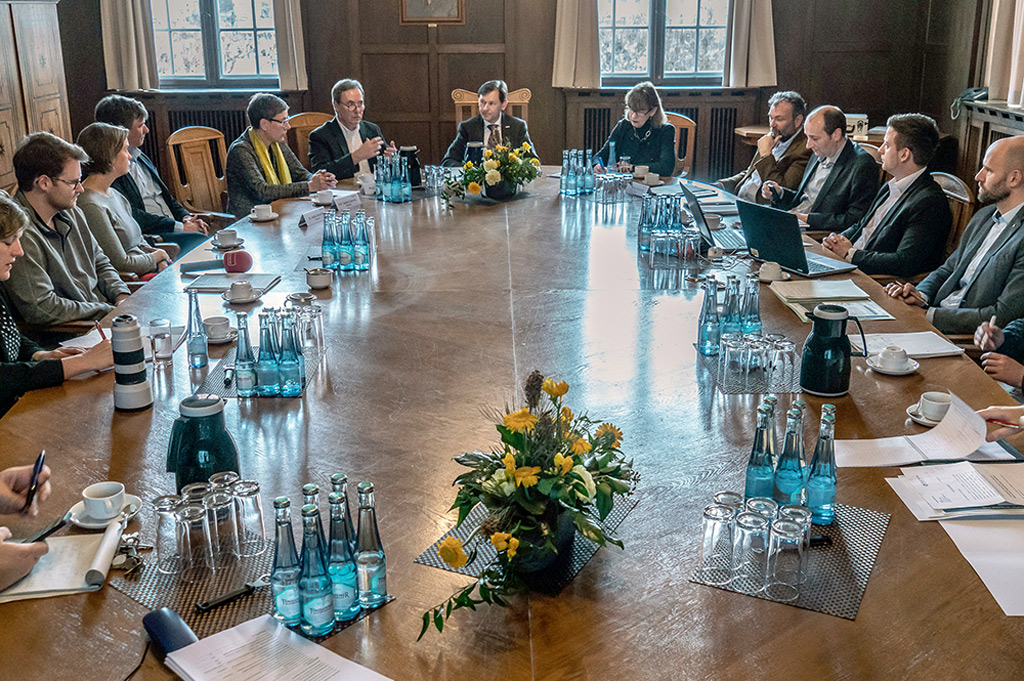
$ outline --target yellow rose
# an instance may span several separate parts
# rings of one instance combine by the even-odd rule
[[[591,443],[587,439],[577,436],[573,442],[571,449],[572,454],[577,455],[581,455],[591,451],[592,447]]]
[[[450,566],[457,569],[463,567],[467,562],[468,558],[463,548],[461,540],[455,537],[449,537],[438,543],[438,555]]]
[[[468,161],[463,165],[464,170],[468,170],[473,169],[474,165],[472,161]]]
[[[566,394],[569,388],[568,384],[564,381],[556,382],[552,378],[548,378],[543,381],[542,388],[546,393],[555,398],[560,397]]]
[[[493,186],[502,181],[501,173],[497,170],[488,170],[485,176],[485,181],[488,186]]]
[[[525,467],[516,468],[515,475],[516,486],[530,487],[535,485],[538,483],[538,479],[537,475],[541,472],[541,467],[530,467]]]
[[[616,448],[620,445],[623,436],[621,431],[611,423],[602,423],[595,432],[595,439],[599,439],[610,434],[611,434],[611,438],[608,439],[611,443],[611,447]]]
[[[488,159],[490,160],[485,160],[483,164],[483,168],[487,171],[495,170],[500,166],[498,159]]]
[[[537,416],[529,412],[528,407],[524,407],[520,410],[504,416],[504,423],[505,427],[514,432],[519,432],[532,431],[537,421]]]
[[[467,191],[471,194],[477,195],[481,193],[482,189],[479,183],[475,182],[470,182],[467,186]]]
[[[574,467],[574,462],[571,456],[567,457],[559,453],[554,456],[553,462],[557,470],[560,469],[560,474],[568,473]]]

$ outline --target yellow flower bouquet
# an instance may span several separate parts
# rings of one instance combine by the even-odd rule
[[[501,444],[490,452],[472,452],[456,457],[455,461],[471,470],[457,477],[453,485],[459,488],[451,510],[458,510],[458,527],[479,503],[489,514],[464,543],[457,537],[447,537],[435,547],[441,559],[455,570],[474,563],[481,542],[492,546],[498,554],[480,569],[474,582],[424,614],[420,639],[432,625],[440,632],[453,611],[485,603],[506,606],[508,596],[528,587],[522,576],[545,568],[570,548],[576,532],[601,546],[609,543],[622,547],[622,542],[600,524],[612,510],[615,496],[632,494],[637,479],[632,460],[627,461],[620,448],[623,433],[611,423],[601,423],[583,415],[577,416],[562,402],[570,387],[535,370],[524,383],[525,407],[493,412]]]
[[[441,196],[449,206],[453,197],[464,198],[467,194],[476,195],[483,193],[492,198],[505,198],[516,193],[519,187],[535,179],[539,173],[540,160],[530,156],[530,144],[525,142],[519,148],[513,149],[507,146],[498,145],[495,149],[483,149],[483,161],[477,165],[468,160],[463,166],[462,176],[446,180]]]

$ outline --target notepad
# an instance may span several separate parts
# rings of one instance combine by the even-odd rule
[[[932,331],[923,332],[876,334],[865,334],[868,346],[868,354],[876,354],[888,346],[899,346],[906,350],[909,356],[916,359],[963,355],[964,350]],[[850,340],[855,350],[859,351],[863,350],[859,334],[850,334]]]
[[[248,281],[254,289],[262,293],[272,288],[281,280],[279,275],[246,272],[248,273],[207,273],[200,276],[186,286],[185,291],[195,290],[201,293],[222,293],[230,289],[232,282]]]

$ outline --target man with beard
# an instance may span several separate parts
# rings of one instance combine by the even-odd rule
[[[993,204],[978,211],[971,220],[958,246],[945,262],[918,285],[893,283],[885,288],[890,296],[927,309],[927,319],[943,333],[972,333],[985,322],[992,322],[999,328],[1024,315],[1024,213],[1020,210],[1024,200],[1024,136],[997,140],[986,151],[982,167],[975,177],[979,186],[978,197],[980,202]]]

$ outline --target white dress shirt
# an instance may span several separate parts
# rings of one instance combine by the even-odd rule
[[[161,189],[153,179],[149,172],[142,166],[138,159],[142,153],[140,148],[129,150],[133,160],[129,168],[129,174],[136,184],[141,195],[145,212],[156,215],[164,216],[173,219],[174,215],[164,200]],[[183,231],[183,224],[179,221],[175,221],[174,231],[179,233]]]
[[[864,248],[874,232],[909,187],[925,172],[926,168],[921,169],[899,180],[893,179],[888,182],[889,195],[873,214],[871,219],[857,240],[849,250],[844,258],[847,262],[851,262],[855,252]]]
[[[958,284],[958,288],[951,293],[939,303],[939,307],[950,308],[958,308],[967,290],[973,281],[976,274],[982,263],[988,256],[991,249],[1015,217],[1023,204],[1018,205],[1000,216],[998,210],[993,216],[994,220],[985,238],[972,258]]]
[[[335,118],[344,135],[350,154],[354,154],[364,143],[359,132],[358,125],[355,130],[350,130],[343,125],[339,119]],[[359,162],[356,175],[364,173],[371,173],[368,160],[363,160]]]
[[[823,186],[830,176],[835,164],[849,141],[847,140],[833,155],[819,160],[810,179],[805,186],[801,201],[791,211],[797,213],[808,213],[815,202]]]

